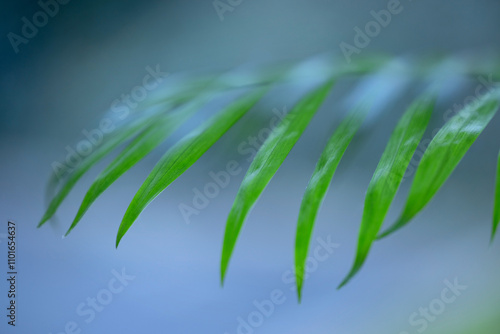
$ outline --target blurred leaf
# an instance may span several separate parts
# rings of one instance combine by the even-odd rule
[[[342,157],[353,137],[360,127],[365,116],[369,108],[365,103],[356,108],[345,118],[332,135],[320,157],[305,192],[300,209],[296,234],[295,251],[295,267],[298,298],[300,303],[306,262],[309,245],[316,216],[326,194],[337,167]]]
[[[408,58],[377,57],[372,55],[347,64],[342,58],[318,57],[302,63],[297,66],[282,62],[269,68],[248,66],[221,76],[217,73],[181,75],[169,80],[135,108],[133,114],[138,120],[119,127],[104,139],[92,153],[79,161],[74,169],[63,168],[65,175],[55,170],[47,184],[47,197],[50,201],[38,227],[53,218],[58,208],[79,179],[95,164],[125,142],[132,141],[96,179],[88,191],[67,234],[76,226],[90,206],[110,185],[163,141],[187,118],[189,113],[168,115],[164,112],[199,97],[203,91],[212,94],[244,89],[253,92],[236,101],[183,138],[166,152],[148,176],[130,204],[118,229],[116,245],[150,202],[193,164],[259,100],[272,84],[304,83],[323,78],[358,78],[362,80],[361,89],[351,93],[355,102],[367,94],[374,98],[370,106],[372,120],[391,98],[398,95],[397,90],[416,77],[434,82],[434,90],[442,97],[454,92],[463,77],[475,77],[489,90],[498,76],[498,64],[496,57],[484,62],[483,58],[454,56],[422,58],[417,60]],[[405,225],[427,205],[495,114],[500,104],[500,90],[498,87],[473,105],[469,105],[447,123],[432,140],[419,165],[404,208],[396,223],[383,233],[378,234],[413,154],[427,126],[434,102],[434,94],[424,95],[411,105],[402,117],[392,135],[368,187],[358,239],[356,255],[352,269],[339,287],[347,283],[360,269],[368,256],[373,240],[386,236]],[[228,216],[221,257],[221,283],[223,283],[238,236],[248,214],[303,132],[334,84],[333,79],[304,97],[272,132],[259,151],[247,172]],[[301,298],[308,249],[316,218],[337,167],[344,153],[361,124],[362,115],[353,111],[342,122],[330,138],[317,164],[303,198],[298,219],[295,246],[295,268],[299,302]],[[493,241],[500,221],[500,156],[499,152],[496,181],[491,241]],[[364,118],[363,123],[370,123],[370,118]]]
[[[267,88],[257,90],[240,98],[184,137],[171,148],[166,153],[156,165],[134,197],[128,208],[120,225],[117,236],[116,244],[117,248],[122,238],[140,214],[147,206],[157,196],[192,165],[225,133],[248,111],[257,103],[267,90]]]
[[[432,140],[422,157],[411,186],[407,201],[403,211],[399,218],[395,223],[379,236],[379,238],[386,237],[407,224],[415,215],[419,213],[432,198],[448,178],[468,150],[496,113],[500,104],[500,89],[482,97],[474,103],[468,105],[444,125]]]
[[[371,180],[366,194],[363,214],[358,239],[356,257],[351,271],[339,286],[340,288],[349,282],[361,268],[367,257],[372,244],[378,233],[413,155],[425,131],[434,107],[435,97],[431,94],[425,94],[413,102],[401,118],[392,134]]]
[[[253,206],[269,182],[283,162],[319,108],[333,86],[333,81],[329,81],[304,97],[285,117],[282,121],[272,132],[259,150],[251,164],[243,180],[227,220],[221,260],[221,283],[223,283],[224,278],[231,255],[239,233],[246,216]]]
[[[72,224],[66,233],[66,237],[77,224],[94,201],[113,183],[123,174],[131,168],[160,144],[201,107],[207,101],[201,98],[199,100],[182,106],[176,112],[166,115],[161,119],[153,123],[133,140],[96,179],[88,191]]]
[[[116,130],[106,138],[103,141],[92,153],[81,161],[67,177],[60,189],[52,199],[46,211],[38,225],[39,228],[53,216],[62,202],[66,197],[77,182],[89,169],[121,144],[130,139],[140,131],[146,127],[152,122],[157,119],[158,115],[151,117],[144,117],[138,120],[128,124]],[[50,180],[47,191],[53,192],[56,186],[57,178],[54,173]]]
[[[496,183],[495,198],[494,205],[493,222],[493,226],[492,230],[491,241],[494,239],[498,225],[500,221],[500,154],[499,152],[497,167]]]

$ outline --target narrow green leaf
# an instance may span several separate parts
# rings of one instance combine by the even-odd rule
[[[230,105],[184,137],[171,148],[167,151],[148,176],[134,197],[128,208],[120,225],[117,236],[116,243],[117,248],[122,238],[147,205],[192,165],[225,133],[248,111],[259,101],[267,89],[259,89],[246,95]]]
[[[241,185],[227,220],[221,260],[221,283],[223,283],[224,278],[230,258],[240,230],[242,226],[246,216],[251,209],[294,145],[300,137],[314,115],[333,86],[333,80],[316,89],[305,97],[287,114],[283,120],[272,132],[257,153],[248,170]]]
[[[495,236],[498,225],[500,221],[500,151],[499,153],[497,167],[496,183],[495,198],[494,204],[493,223],[491,239],[491,243],[493,241]]]
[[[61,182],[60,177],[54,170],[50,176],[45,189],[45,198],[46,204],[47,208],[50,204],[50,202],[55,195],[59,184]]]
[[[295,251],[295,267],[298,298],[300,303],[306,262],[309,245],[316,217],[338,165],[342,157],[353,137],[360,127],[368,109],[368,105],[362,104],[351,112],[341,123],[330,138],[326,146],[319,159],[305,192],[300,209],[296,234]]]
[[[51,200],[47,209],[37,227],[41,227],[46,222],[54,215],[60,205],[80,178],[94,165],[121,144],[128,140],[155,120],[157,116],[153,117],[145,117],[122,127],[109,137],[88,156],[79,163],[75,168],[67,177],[60,189]],[[55,187],[56,178],[52,177],[50,183],[49,181],[48,191],[53,191]]]
[[[363,214],[358,239],[357,251],[354,263],[350,272],[338,287],[340,288],[349,282],[361,268],[367,257],[373,242],[376,238],[395,195],[399,187],[405,172],[427,127],[435,102],[435,97],[431,94],[424,94],[411,105],[401,118],[392,134],[371,180],[366,194]]]
[[[112,184],[123,174],[131,168],[160,144],[201,107],[205,103],[204,99],[183,105],[178,111],[166,115],[161,119],[151,125],[132,141],[96,179],[88,191],[72,224],[65,235],[67,236],[80,220],[95,200]]]
[[[395,223],[379,236],[379,239],[387,236],[409,223],[413,217],[419,213],[433,197],[450,175],[473,143],[494,116],[500,106],[500,91],[495,91],[482,97],[476,103],[468,105],[444,125],[432,140],[422,157],[411,186],[407,201],[402,213]]]

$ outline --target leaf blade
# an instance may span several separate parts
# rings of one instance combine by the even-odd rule
[[[493,213],[493,222],[492,227],[491,242],[493,242],[498,226],[500,222],[500,151],[499,153],[497,165],[496,183],[495,192],[494,208]]]
[[[300,136],[303,132],[327,95],[333,86],[333,79],[325,84],[316,89],[298,102],[296,106],[287,114],[281,123],[276,126],[258,151],[247,172],[241,185],[227,220],[224,238],[221,260],[221,284],[223,283],[228,264],[240,230],[247,215]]]
[[[75,168],[67,178],[59,191],[54,195],[49,204],[37,227],[40,227],[53,217],[58,208],[81,177],[94,165],[112,151],[120,145],[131,138],[156,118],[147,117],[123,126],[120,130],[107,140],[102,143],[97,149],[88,156],[78,165]],[[52,176],[49,185],[50,191],[54,190],[56,180]]]
[[[434,137],[423,155],[414,177],[405,206],[398,220],[378,237],[380,239],[390,235],[410,222],[430,201],[451,174],[468,150],[496,113],[500,105],[500,91],[497,90],[487,94],[475,103],[467,106],[445,124]]]
[[[116,248],[125,234],[148,204],[153,200],[176,179],[193,164],[226,132],[249,110],[257,103],[267,90],[267,88],[255,91],[234,102],[187,135],[166,152],[150,173],[134,197],[127,210],[119,227],[116,242]]]
[[[318,161],[305,192],[300,209],[297,226],[295,246],[295,263],[296,283],[299,302],[301,301],[301,296],[308,250],[316,216],[327,192],[332,179],[343,155],[355,134],[359,129],[365,117],[368,108],[364,104],[353,110],[349,114],[341,123],[330,138]]]
[[[371,247],[383,223],[385,217],[394,198],[412,157],[427,127],[434,105],[435,97],[431,94],[424,94],[410,105],[399,121],[391,136],[372,178],[367,190],[361,224],[358,236],[358,244],[354,262],[350,271],[338,287],[339,289],[349,282],[361,268],[366,260]]]
[[[73,221],[65,235],[66,237],[78,223],[86,212],[98,197],[112,184],[122,175],[148,154],[160,144],[178,128],[182,124],[198,110],[205,101],[201,98],[200,100],[183,106],[177,111],[167,115],[152,124],[134,139],[97,177],[87,192]]]

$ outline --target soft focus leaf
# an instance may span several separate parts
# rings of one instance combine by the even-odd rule
[[[72,224],[66,234],[67,236],[77,224],[94,201],[112,184],[123,174],[131,168],[160,144],[201,107],[205,101],[201,98],[200,100],[181,106],[178,111],[166,115],[161,119],[151,125],[135,138],[96,179],[88,191]]]
[[[39,228],[53,216],[62,202],[66,197],[77,182],[89,169],[121,144],[130,139],[143,129],[159,117],[157,115],[152,118],[150,117],[145,117],[124,126],[118,129],[102,142],[91,154],[81,161],[67,177],[60,189],[51,200],[46,211],[38,225]],[[57,177],[52,176],[48,187],[48,191],[55,191]]]
[[[363,214],[358,239],[357,251],[354,263],[350,272],[339,286],[340,288],[349,282],[361,268],[367,257],[372,244],[376,238],[406,170],[415,151],[427,127],[435,102],[434,96],[425,94],[413,103],[401,118],[392,134],[371,180],[366,194]]]
[[[495,197],[494,204],[493,223],[491,239],[492,242],[494,239],[498,225],[500,221],[500,154],[499,152],[497,167],[496,184]]]
[[[474,103],[467,106],[445,124],[435,136],[423,155],[412,183],[406,204],[400,217],[394,224],[381,234],[379,238],[383,238],[404,226],[425,207],[451,174],[472,144],[488,124],[498,110],[500,103],[500,91],[498,90],[484,96]]]
[[[229,261],[240,230],[247,215],[269,182],[283,162],[323,102],[333,85],[333,81],[330,81],[316,89],[301,100],[296,105],[285,117],[282,121],[271,133],[257,153],[248,170],[241,185],[227,220],[221,260],[221,282],[223,282]]]
[[[367,105],[363,104],[356,108],[345,118],[332,135],[320,157],[303,197],[300,209],[296,234],[295,251],[295,266],[297,290],[299,301],[301,300],[301,294],[309,245],[317,213],[322,203],[338,165],[342,157],[353,137],[360,127],[368,109]]]
[[[231,128],[233,124],[241,118],[253,105],[259,101],[267,89],[259,89],[242,97],[208,120],[183,138],[170,149],[165,154],[150,173],[134,197],[128,208],[120,225],[117,236],[116,245],[117,246],[125,234],[140,214],[154,198],[156,198],[159,194],[192,165],[225,133]]]

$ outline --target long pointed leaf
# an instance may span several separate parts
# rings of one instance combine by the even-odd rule
[[[301,294],[309,245],[316,217],[338,165],[342,157],[353,137],[360,127],[368,109],[366,105],[362,105],[353,110],[341,123],[330,138],[325,148],[320,157],[307,187],[301,204],[296,234],[295,251],[295,266],[297,290],[299,303],[301,299]]]
[[[496,183],[495,198],[494,203],[493,220],[492,233],[491,237],[491,241],[493,241],[497,230],[498,225],[500,221],[500,151],[499,153],[497,167]]]
[[[204,102],[201,98],[200,101],[196,101],[183,106],[177,111],[164,117],[150,126],[132,141],[96,179],[88,191],[71,226],[65,234],[67,236],[80,220],[95,200],[112,184],[123,174],[131,168],[160,144],[201,107]]]
[[[167,151],[148,176],[134,197],[128,208],[120,225],[117,236],[116,243],[117,247],[125,234],[147,205],[193,164],[256,103],[257,103],[267,90],[267,89],[260,89],[245,96],[230,105],[187,135],[171,148]]]
[[[378,237],[382,238],[389,235],[404,226],[425,207],[451,174],[472,144],[494,116],[500,106],[500,91],[498,90],[484,96],[475,103],[467,106],[445,124],[436,135],[431,142],[423,155],[420,163],[415,174],[403,212],[395,223]]]
[[[435,100],[434,96],[425,94],[413,103],[401,118],[392,134],[368,187],[358,239],[357,251],[354,263],[349,273],[339,286],[340,288],[349,282],[361,268],[367,257],[372,244],[378,233],[412,157],[426,129],[433,109]]]
[[[283,120],[271,133],[257,153],[248,170],[241,185],[227,220],[221,260],[221,283],[223,282],[229,261],[240,230],[247,215],[263,191],[301,135],[333,86],[333,81],[329,81],[305,97],[287,114]]]
[[[39,228],[54,215],[60,205],[81,177],[94,165],[121,144],[128,140],[151,123],[156,117],[152,119],[149,117],[140,119],[119,129],[106,140],[91,154],[84,159],[75,168],[67,178],[61,188],[51,200],[46,211],[38,225]],[[55,180],[52,176],[49,186],[51,191],[55,186]]]

